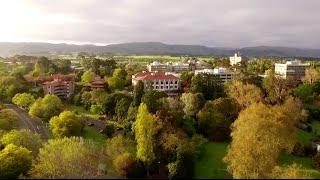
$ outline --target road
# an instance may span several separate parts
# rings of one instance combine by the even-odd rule
[[[43,139],[49,139],[50,137],[49,133],[48,133],[44,124],[44,123],[38,121],[30,117],[28,113],[23,109],[15,105],[11,104],[5,104],[4,106],[7,108],[14,110],[19,116],[25,127],[25,128],[29,129],[33,132],[35,132],[41,135]]]

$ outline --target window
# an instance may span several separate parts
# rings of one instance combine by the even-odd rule
[[[168,84],[168,81],[166,81],[166,84]]]
[[[163,81],[161,81],[161,84],[163,84]]]
[[[176,84],[179,82],[175,81],[175,85]]]
[[[166,89],[168,89],[168,86],[166,86]]]
[[[177,86],[175,86],[175,89],[177,89]]]
[[[156,84],[159,84],[158,80],[157,82],[156,80]]]

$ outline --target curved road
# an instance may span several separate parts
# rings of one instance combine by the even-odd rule
[[[43,139],[49,139],[50,137],[49,133],[48,133],[44,124],[44,123],[38,121],[30,117],[28,113],[23,109],[15,105],[11,104],[5,104],[4,106],[7,108],[14,110],[19,116],[25,127],[25,128],[29,129],[33,132],[37,133],[41,135]]]

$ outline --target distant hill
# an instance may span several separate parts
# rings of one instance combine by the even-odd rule
[[[11,56],[16,54],[35,55],[42,55],[60,53],[85,52],[92,53],[104,53],[121,54],[130,55],[134,54],[141,55],[208,55],[229,56],[239,51],[242,55],[249,56],[269,56],[292,57],[320,57],[320,49],[308,49],[285,47],[263,46],[239,48],[224,48],[210,47],[198,45],[172,45],[159,42],[139,42],[116,44],[112,44],[104,46],[86,45],[61,44],[39,43],[20,43],[0,42],[0,56]]]

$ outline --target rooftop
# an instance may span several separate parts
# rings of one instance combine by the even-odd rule
[[[180,79],[172,74],[168,73],[166,73],[161,71],[151,72],[147,72],[143,71],[143,72],[138,73],[134,75],[134,79],[135,78],[139,80],[178,80]]]

